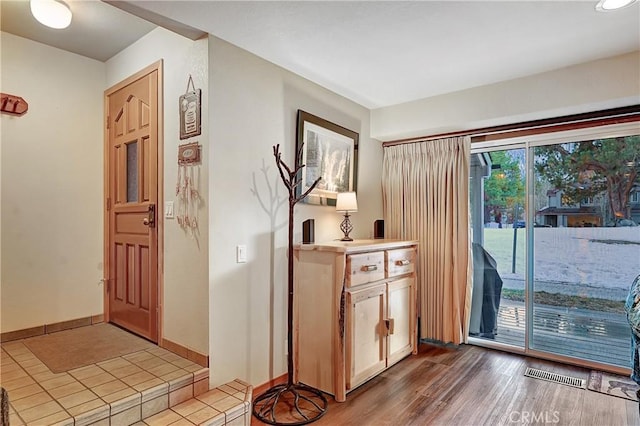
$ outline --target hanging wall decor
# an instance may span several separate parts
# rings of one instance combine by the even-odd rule
[[[199,165],[200,161],[201,146],[199,143],[195,142],[181,145],[178,148],[178,161],[179,165],[191,164],[198,163]]]
[[[180,226],[187,230],[195,232],[198,227],[198,209],[201,199],[198,189],[199,176],[201,160],[201,145],[196,142],[192,143],[184,144],[178,147],[178,167],[176,187],[176,218]]]
[[[195,89],[192,77],[190,74],[187,86],[186,93],[179,97],[180,123],[180,138],[181,140],[200,135],[201,133],[201,89]]]
[[[20,96],[3,93],[0,93],[0,112],[8,114],[17,116],[21,116],[25,114],[28,110],[28,103]]]

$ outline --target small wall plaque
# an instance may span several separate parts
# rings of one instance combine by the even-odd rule
[[[178,146],[178,163],[182,165],[183,164],[193,164],[200,163],[201,159],[200,157],[201,147],[199,143],[195,142],[182,145]]]
[[[201,89],[195,89],[191,75],[189,79],[187,86],[187,92],[179,97],[180,119],[180,138],[181,140],[196,136],[201,134]]]

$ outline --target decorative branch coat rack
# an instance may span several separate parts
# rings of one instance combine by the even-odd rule
[[[321,391],[303,384],[293,382],[294,351],[293,346],[293,310],[294,280],[293,246],[294,206],[308,195],[316,186],[320,182],[321,178],[316,179],[306,192],[296,197],[296,189],[301,183],[301,173],[305,165],[301,164],[302,154],[302,145],[297,154],[296,166],[293,170],[283,162],[279,148],[276,144],[273,148],[273,154],[283,182],[289,192],[288,263],[288,350],[287,364],[288,379],[286,384],[276,385],[255,398],[253,406],[253,414],[263,422],[274,425],[304,425],[317,420],[325,414],[327,407],[327,401]]]

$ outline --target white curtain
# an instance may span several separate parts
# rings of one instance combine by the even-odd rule
[[[467,341],[471,297],[472,267],[469,213],[469,182],[470,136],[396,145],[384,148],[382,181],[385,230],[389,238],[418,240],[418,309],[420,317],[420,338],[460,344]]]

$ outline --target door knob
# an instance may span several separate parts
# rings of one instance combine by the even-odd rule
[[[143,224],[150,227],[154,227],[155,225],[155,205],[151,203],[148,207],[148,215],[143,220]]]

